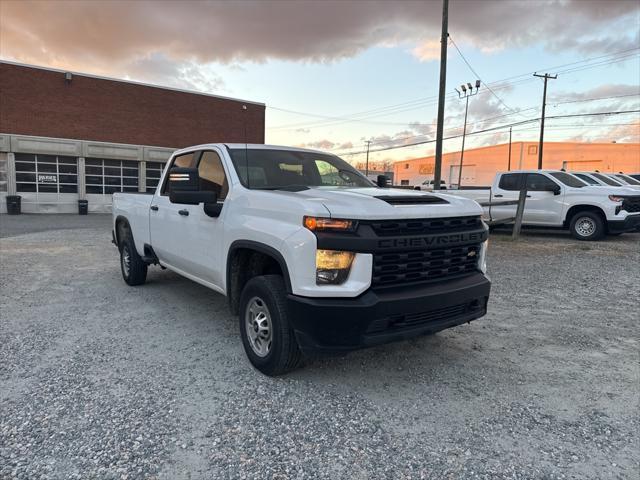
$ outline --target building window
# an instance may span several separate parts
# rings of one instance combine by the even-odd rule
[[[528,154],[531,155],[536,155],[538,152],[538,146],[536,145],[529,145],[528,148]]]
[[[15,157],[16,181],[16,192],[55,193],[78,193],[77,180],[77,158],[64,156],[27,154],[17,153]]]
[[[406,163],[404,167],[405,169],[409,169],[410,164],[408,163]]]
[[[86,194],[111,194],[115,192],[138,192],[138,173],[139,163],[135,161],[110,160],[106,159],[87,158],[85,161],[85,172]]]
[[[408,179],[406,180],[401,180],[401,186],[407,186],[409,185],[409,181]]]
[[[0,192],[7,192],[7,171],[8,167],[7,154],[5,153],[0,153]]]
[[[166,164],[159,162],[146,162],[146,191],[149,193],[154,193],[157,186],[161,177],[163,169]]]

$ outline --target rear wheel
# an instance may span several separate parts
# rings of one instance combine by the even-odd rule
[[[252,278],[243,289],[240,300],[239,321],[241,337],[246,354],[253,366],[265,375],[276,376],[295,369],[300,365],[302,357],[292,328],[289,322],[285,299],[286,295],[283,278],[278,275],[266,275]]]
[[[128,285],[133,286],[140,285],[145,283],[147,274],[147,265],[142,259],[137,252],[131,231],[127,228],[123,230],[123,237],[120,241],[120,262],[122,275],[124,280]]]
[[[605,227],[603,219],[601,215],[595,212],[589,211],[575,213],[570,222],[570,230],[575,239],[579,240],[592,241],[601,239],[605,233]]]

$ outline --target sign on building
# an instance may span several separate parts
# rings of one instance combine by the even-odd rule
[[[58,179],[57,174],[38,174],[37,181],[39,183],[45,183],[56,184],[58,183]]]

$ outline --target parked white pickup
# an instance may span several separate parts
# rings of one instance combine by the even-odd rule
[[[497,174],[491,187],[472,189],[448,190],[447,193],[473,199],[483,204],[488,204],[484,208],[485,218],[494,221],[515,217],[517,205],[490,205],[502,201],[517,200],[521,189],[528,190],[523,217],[523,225],[550,227],[569,228],[574,237],[581,240],[597,240],[608,234],[617,234],[634,231],[640,231],[640,192],[629,186],[624,187],[592,186],[568,172],[553,170],[533,170],[502,172]]]

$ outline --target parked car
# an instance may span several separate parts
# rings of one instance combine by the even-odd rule
[[[303,355],[342,352],[439,331],[482,317],[486,311],[491,284],[485,275],[488,230],[481,217],[482,210],[475,201],[446,195],[377,187],[342,159],[317,151],[261,145],[209,144],[179,150],[170,158],[154,194],[115,193],[113,197],[113,242],[118,246],[123,280],[133,286],[145,283],[148,265],[160,265],[226,296],[232,312],[238,315],[240,336],[249,361],[266,375],[278,375],[298,366]]]
[[[487,188],[456,190],[449,190],[448,193],[473,199],[483,203],[511,200],[517,200],[522,189],[527,189],[527,195],[523,217],[523,225],[546,227],[568,228],[574,237],[580,240],[599,240],[607,234],[616,234],[635,231],[640,231],[640,192],[628,187],[595,186],[589,185],[577,177],[564,171],[548,170],[532,170],[530,171],[512,171],[497,174],[491,187]],[[511,218],[515,217],[517,205],[494,205],[484,207],[485,217],[491,221]]]
[[[414,186],[415,191],[416,190],[425,190],[432,191],[434,188],[435,183],[433,179],[429,180],[424,180],[421,184]],[[440,188],[441,190],[445,190],[447,189],[447,185],[445,181],[441,179],[440,184]]]
[[[636,189],[640,189],[640,181],[633,178],[627,175],[623,174],[609,174],[609,176],[621,182],[626,186],[630,186]]]
[[[607,177],[602,178],[598,178],[602,174],[598,174],[594,172],[576,172],[572,171],[568,173],[570,173],[576,177],[580,179],[589,185],[596,186],[603,186],[607,187],[614,186],[622,186],[622,184],[610,179]]]

